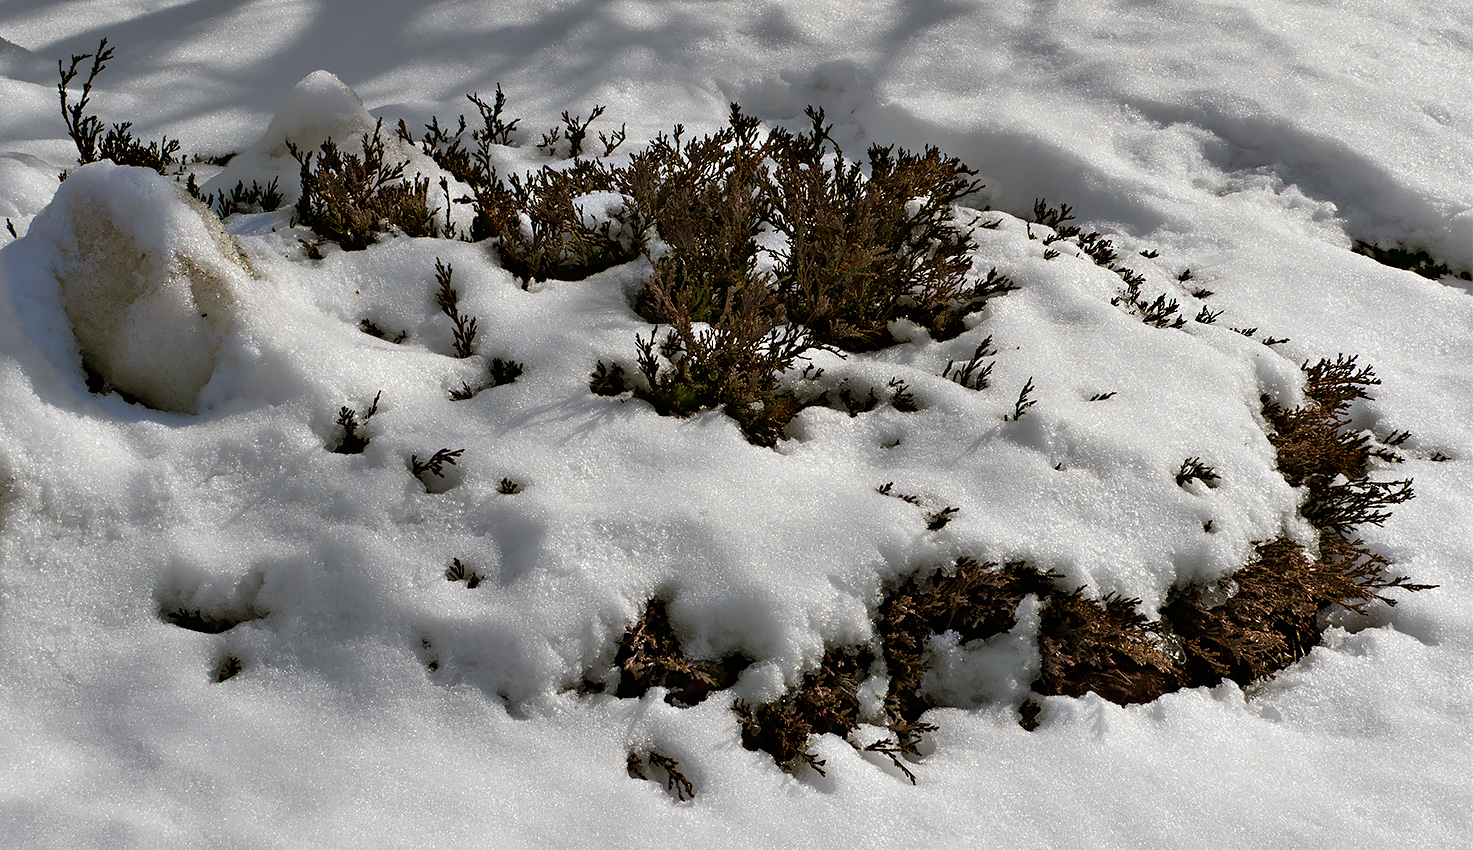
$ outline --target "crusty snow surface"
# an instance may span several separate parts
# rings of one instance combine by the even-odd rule
[[[880,2],[518,2],[7,0],[0,4],[0,210],[22,238],[0,237],[0,847],[1460,847],[1473,834],[1473,302],[1466,281],[1426,279],[1351,252],[1352,240],[1420,244],[1456,268],[1473,268],[1473,12],[1459,0],[1297,3],[1254,0]],[[156,178],[99,163],[58,184],[76,156],[57,109],[55,60],[94,49],[103,36],[119,51],[93,93],[97,113],[206,155],[240,152],[207,188],[296,176],[284,141],[352,140],[374,124],[452,119],[502,84],[523,145],[497,151],[506,170],[548,163],[532,144],[563,112],[607,106],[595,130],[629,126],[628,150],[680,122],[699,134],[719,127],[732,100],[768,125],[802,129],[806,104],[824,107],[844,150],[934,144],[979,169],[987,187],[956,214],[977,243],[974,275],[994,267],[1020,283],[946,343],[897,325],[907,342],[871,355],[814,355],[827,387],[866,390],[904,379],[922,411],[805,409],[776,450],[751,447],[722,413],[665,419],[641,401],[591,395],[587,378],[597,360],[633,364],[644,259],[583,280],[521,287],[484,244],[403,238],[307,260],[288,211],[227,219],[251,273],[232,276],[231,323],[194,415],[153,411],[87,391],[57,274],[74,233],[63,210],[88,198],[121,211]],[[1299,402],[1303,363],[1342,353],[1374,366],[1383,383],[1351,410],[1356,429],[1412,435],[1373,479],[1414,478],[1417,497],[1363,537],[1429,591],[1333,619],[1322,646],[1268,682],[1178,692],[1141,707],[1051,696],[1033,733],[1016,721],[1038,667],[1027,609],[1013,632],[974,646],[938,639],[928,689],[942,703],[911,783],[888,762],[829,735],[812,742],[827,772],[782,773],[766,754],[743,749],[732,701],[776,698],[832,647],[865,642],[884,587],[965,556],[1052,568],[1091,593],[1133,596],[1153,615],[1172,586],[1222,578],[1276,534],[1312,541],[1266,438],[1259,397]],[[582,693],[582,681],[609,682],[616,640],[652,596],[661,596],[689,653],[755,659],[734,688],[691,708]],[[1122,281],[1063,242],[1052,260],[1024,222],[1036,197],[1072,204],[1081,222],[1108,234],[1154,294],[1221,313],[1216,323],[1158,330],[1110,303]],[[453,359],[450,324],[434,303],[436,259],[452,264],[463,311],[479,319],[478,356]],[[677,759],[697,796],[684,802],[626,773],[626,754],[651,749]],[[976,393],[939,376],[990,335],[998,352],[989,389]],[[339,407],[365,408],[382,391],[363,455],[331,453]],[[160,608],[183,605],[259,616],[217,635],[161,621]],[[447,397],[495,356],[525,363],[521,379],[457,403]],[[432,494],[408,470],[409,456],[465,449]],[[1217,488],[1173,480],[1184,458],[1201,457],[1222,476]],[[140,245],[166,251],[171,237],[141,204]],[[1003,419],[1030,378],[1038,405],[1018,422]],[[475,589],[444,579],[453,557],[485,578]],[[359,332],[363,318],[409,337],[397,346]],[[132,339],[158,362],[169,334]],[[233,654],[243,672],[217,684],[211,672]],[[958,508],[944,529],[927,531],[927,512]],[[876,494],[889,481],[921,505]]]

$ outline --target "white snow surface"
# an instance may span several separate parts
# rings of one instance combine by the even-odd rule
[[[22,238],[0,235],[0,846],[25,847],[658,847],[1460,847],[1473,841],[1473,305],[1466,282],[1393,270],[1349,250],[1354,240],[1421,244],[1456,268],[1473,268],[1473,11],[1457,0],[1410,2],[744,2],[182,2],[0,3],[0,210]],[[391,237],[365,251],[305,259],[287,210],[225,221],[257,275],[234,290],[232,337],[193,414],[160,413],[87,391],[48,252],[62,228],[47,206],[79,195],[123,202],[107,185],[57,183],[76,155],[57,111],[54,60],[90,51],[104,35],[118,52],[93,93],[97,113],[203,154],[239,153],[206,188],[296,177],[283,141],[355,143],[374,123],[451,121],[502,83],[522,146],[498,151],[504,168],[542,164],[532,143],[563,112],[608,106],[596,129],[628,124],[631,148],[675,124],[712,131],[733,99],[768,126],[802,127],[804,105],[824,106],[847,153],[875,143],[939,147],[981,170],[987,188],[958,213],[978,242],[974,275],[995,267],[1021,284],[940,344],[912,328],[911,341],[873,355],[815,356],[827,386],[864,390],[904,378],[923,410],[804,411],[776,451],[750,446],[722,413],[665,419],[640,401],[591,395],[587,378],[597,360],[631,363],[645,323],[629,308],[647,263],[524,290],[483,244]],[[1345,352],[1374,367],[1383,384],[1352,410],[1356,428],[1413,435],[1373,478],[1415,478],[1417,497],[1363,537],[1413,579],[1440,587],[1335,620],[1321,647],[1265,684],[1182,691],[1138,707],[1051,696],[1034,733],[1019,729],[1016,712],[1036,671],[1036,610],[981,647],[938,638],[928,691],[961,708],[937,709],[914,787],[886,760],[828,735],[813,742],[828,771],[790,776],[742,745],[731,701],[775,698],[833,646],[865,642],[884,586],[965,555],[1055,569],[1093,594],[1123,593],[1153,615],[1173,585],[1221,578],[1277,533],[1311,541],[1266,438],[1259,398],[1298,402],[1302,363]],[[756,661],[734,687],[692,708],[578,692],[584,678],[608,681],[616,640],[654,594],[666,598],[684,648],[701,658],[740,652]],[[1079,220],[1108,234],[1154,294],[1222,312],[1216,323],[1157,330],[1109,303],[1121,280],[1061,243],[1053,260],[1023,222],[1036,197],[1073,204]],[[452,264],[462,311],[479,319],[478,355],[459,361],[434,298],[435,260]],[[626,774],[626,754],[651,748],[677,759],[697,791],[687,803]],[[990,335],[998,351],[991,388],[975,393],[938,376]],[[497,356],[525,363],[522,379],[456,403],[446,396]],[[365,409],[382,392],[363,455],[333,454],[339,408]],[[161,621],[168,605],[228,612],[245,621],[217,635]],[[408,465],[442,447],[466,452],[429,493]],[[1199,456],[1223,477],[1217,488],[1173,481],[1182,459]],[[169,219],[155,211],[127,224],[159,246]],[[1003,419],[1031,377],[1038,405],[1016,423]],[[453,557],[485,578],[476,589],[444,580]],[[408,340],[396,346],[358,331],[365,317]],[[926,531],[927,512],[960,509],[941,531]],[[230,654],[244,669],[220,684],[211,673]],[[887,481],[922,505],[877,495]]]

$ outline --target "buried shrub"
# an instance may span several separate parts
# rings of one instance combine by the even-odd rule
[[[1180,688],[1185,677],[1178,661],[1162,649],[1164,631],[1160,623],[1153,623],[1137,610],[1139,600],[1110,595],[1100,600],[1087,599],[1080,588],[1067,593],[1053,592],[1042,612],[1038,642],[1042,670],[1033,690],[1043,695],[1064,695],[1077,697],[1091,691],[1112,702],[1122,704],[1143,703]]]
[[[1305,363],[1307,404],[1290,411],[1264,399],[1264,414],[1274,429],[1269,439],[1276,449],[1279,469],[1289,483],[1308,490],[1301,512],[1323,535],[1346,537],[1356,525],[1380,525],[1390,516],[1389,507],[1413,498],[1412,481],[1378,482],[1368,480],[1366,465],[1374,450],[1367,434],[1350,434],[1348,410],[1355,400],[1368,398],[1366,388],[1380,383],[1370,367],[1357,368],[1356,358],[1339,355],[1335,361],[1324,359],[1312,366]]]
[[[1449,276],[1454,276],[1466,281],[1473,280],[1473,272],[1466,269],[1456,270],[1450,267],[1446,262],[1437,260],[1425,249],[1398,242],[1388,249],[1366,241],[1355,240],[1352,248],[1355,252],[1371,258],[1384,265],[1413,272],[1424,277],[1434,280]]]
[[[1210,587],[1177,590],[1158,623],[1147,622],[1135,608],[1135,601],[1111,597],[1097,603],[1072,594],[1054,596],[1044,610],[1039,636],[1044,672],[1035,688],[1041,693],[1078,694],[1090,689],[1115,702],[1142,702],[1179,687],[1214,685],[1226,677],[1243,685],[1272,674],[1305,655],[1323,636],[1323,614],[1337,606],[1362,613],[1374,599],[1395,605],[1382,591],[1397,589],[1413,592],[1431,588],[1387,573],[1390,561],[1349,536],[1356,525],[1380,524],[1390,517],[1389,507],[1412,497],[1411,481],[1373,482],[1366,480],[1369,438],[1347,432],[1351,402],[1368,397],[1365,389],[1379,383],[1370,367],[1357,367],[1356,358],[1343,356],[1304,366],[1306,405],[1289,411],[1264,399],[1265,417],[1274,428],[1269,438],[1277,451],[1279,469],[1289,483],[1307,490],[1301,513],[1319,532],[1317,560],[1287,537],[1259,543],[1251,564]]]
[[[639,370],[645,385],[633,387],[635,395],[651,403],[661,415],[686,416],[703,409],[722,408],[735,419],[750,443],[770,447],[782,438],[786,425],[802,406],[796,397],[778,387],[777,374],[788,370],[812,346],[805,330],[789,325],[774,327],[766,308],[770,292],[759,282],[729,293],[723,312],[714,324],[699,330],[686,314],[678,315],[657,354],[654,334],[647,340],[637,338]]]
[[[1420,587],[1378,577],[1385,560],[1364,561],[1359,565],[1315,563],[1300,545],[1282,537],[1258,544],[1254,562],[1211,588],[1195,589],[1171,602],[1162,612],[1185,655],[1185,686],[1213,685],[1225,678],[1244,685],[1269,675],[1301,658],[1317,644],[1323,631],[1318,615],[1336,604],[1360,611],[1383,588],[1397,586],[1414,590]]]
[[[757,706],[739,702],[735,707],[741,727],[742,744],[750,750],[761,750],[769,753],[784,770],[791,772],[804,763],[823,776],[823,762],[808,746],[811,735],[827,733],[845,737],[859,725],[858,687],[872,661],[866,652],[853,649],[831,649],[825,655],[818,669],[806,674],[798,687],[777,700]]]
[[[303,152],[288,141],[288,148],[300,167],[301,194],[295,208],[296,221],[314,231],[320,238],[340,244],[344,250],[362,250],[377,240],[378,235],[396,229],[408,236],[419,237],[437,235],[434,212],[428,206],[429,181],[421,177],[405,178],[408,162],[391,163],[386,160],[386,145],[380,119],[372,135],[364,134],[361,138],[362,157],[344,152],[331,140],[323,141],[318,152]]]
[[[673,704],[688,706],[699,703],[713,690],[729,687],[746,664],[745,660],[735,657],[717,661],[693,659],[685,655],[671,625],[664,600],[651,599],[640,619],[628,627],[619,643],[614,663],[620,674],[616,695],[621,698],[639,698],[654,686],[669,690],[666,700]]]
[[[948,570],[925,576],[914,576],[886,596],[879,607],[877,627],[891,684],[884,703],[892,723],[915,722],[931,704],[922,694],[922,686],[929,664],[927,659],[931,636],[955,631],[962,642],[983,639],[1008,631],[1016,624],[1016,609],[1026,595],[1048,593],[1057,575],[1037,572],[1020,561],[1003,565],[962,557]]]
[[[652,223],[669,250],[653,260],[653,272],[636,301],[637,312],[652,322],[672,325],[656,358],[654,339],[640,342],[639,365],[647,386],[632,388],[664,414],[681,415],[722,406],[754,444],[773,446],[802,404],[776,380],[812,347],[863,350],[892,344],[887,325],[898,318],[913,319],[942,339],[963,331],[962,318],[991,298],[1016,287],[994,269],[983,281],[967,284],[972,245],[952,221],[951,204],[979,188],[970,169],[930,148],[922,155],[878,146],[870,149],[868,178],[832,143],[821,111],[808,109],[812,130],[796,134],[779,129],[760,141],[757,122],[732,105],[728,127],[711,136],[685,141],[681,127],[670,137],[662,136],[614,175],[630,221]],[[770,227],[785,239],[785,247],[774,250],[773,271],[759,270],[758,235]],[[597,393],[616,394],[625,384],[603,364],[591,383]],[[871,408],[880,398],[843,398],[831,404],[852,414]],[[914,396],[897,392],[898,405],[914,410]]]

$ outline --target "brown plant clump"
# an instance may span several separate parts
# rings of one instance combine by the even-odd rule
[[[667,702],[688,706],[702,702],[711,691],[729,687],[745,664],[742,659],[735,658],[718,661],[692,659],[684,653],[667,614],[665,601],[653,599],[647,605],[641,618],[629,626],[619,643],[614,664],[621,673],[615,696],[622,698],[640,698],[652,687],[668,689]]]

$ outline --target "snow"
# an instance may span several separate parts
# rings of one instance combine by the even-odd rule
[[[17,275],[11,289],[33,328],[47,327],[37,346],[50,351],[57,366],[64,370],[78,358],[111,385],[158,409],[194,414],[199,396],[215,375],[222,346],[233,329],[232,315],[238,292],[250,286],[251,270],[243,254],[212,212],[169,180],[148,169],[100,162],[75,170],[36,219],[16,251],[31,251],[16,264],[43,275]],[[59,301],[70,327],[69,335],[42,305]]]
[[[1467,564],[1473,561],[1473,308],[1465,281],[1431,281],[1350,252],[1353,240],[1419,243],[1456,268],[1473,267],[1472,16],[1457,2],[1297,4],[1264,1],[1093,3],[361,2],[194,4],[97,0],[74,4],[10,3],[0,16],[0,210],[23,239],[0,239],[0,821],[14,846],[752,846],[1455,847],[1473,836],[1473,610]],[[608,106],[596,129],[628,124],[631,148],[682,121],[696,133],[718,127],[732,99],[769,126],[802,127],[804,105],[824,106],[846,153],[872,144],[936,145],[980,170],[988,188],[959,215],[978,224],[976,275],[994,266],[1020,283],[946,343],[925,336],[869,356],[814,355],[825,388],[910,385],[922,411],[805,409],[776,451],[751,446],[721,413],[665,419],[638,400],[592,396],[586,381],[596,361],[631,363],[645,323],[628,308],[646,261],[525,291],[483,245],[405,237],[308,261],[287,210],[226,220],[251,276],[163,179],[104,164],[78,169],[56,107],[54,60],[92,50],[103,35],[118,52],[93,93],[99,114],[206,154],[240,153],[205,183],[207,191],[278,178],[291,200],[298,168],[283,140],[309,151],[330,135],[351,150],[363,132],[467,112],[464,94],[505,88],[522,147],[497,151],[504,169],[546,163],[532,143],[563,112]],[[963,556],[1052,567],[1093,594],[1123,593],[1154,614],[1173,585],[1225,576],[1276,533],[1312,541],[1265,436],[1258,397],[1298,403],[1301,362],[1355,353],[1384,381],[1351,414],[1377,437],[1409,429],[1405,464],[1375,469],[1374,478],[1414,477],[1418,496],[1364,538],[1416,581],[1441,585],[1362,615],[1338,614],[1321,647],[1265,684],[1182,691],[1138,707],[1049,696],[1036,732],[1019,729],[1016,710],[1036,672],[1036,609],[981,646],[938,637],[927,692],[944,699],[912,785],[885,759],[829,736],[813,742],[828,774],[784,775],[766,754],[743,749],[731,701],[773,699],[835,646],[867,641],[882,587]],[[108,205],[146,252],[189,255],[230,282],[233,322],[218,363],[190,378],[188,413],[158,412],[87,392],[78,361],[77,313],[120,302],[66,293],[55,272],[87,225],[63,213],[89,200]],[[657,594],[690,653],[754,659],[734,688],[691,708],[575,692],[584,677],[606,678],[619,634]],[[1068,248],[1049,261],[1021,217],[1043,196],[1114,238],[1147,294],[1224,312],[1216,324],[1157,330],[1110,303],[1121,279]],[[434,304],[435,260],[451,263],[463,311],[480,321],[475,358],[452,359],[451,325]],[[627,776],[626,754],[643,748],[675,757],[697,791],[689,803]],[[976,393],[939,376],[991,334],[999,353],[989,389]],[[124,346],[170,365],[191,325],[175,315]],[[382,391],[362,455],[335,454],[340,407],[365,410]],[[492,356],[525,363],[523,378],[456,403],[447,392],[479,377]],[[173,607],[206,609],[240,622],[217,635],[182,629],[158,616]],[[431,494],[407,465],[443,447],[466,451]],[[1200,457],[1223,476],[1216,488],[1172,480],[1183,458]],[[1031,377],[1039,404],[1019,422],[1003,419]],[[485,577],[476,589],[444,580],[451,557]],[[398,345],[359,332],[362,318],[408,338]],[[244,671],[217,684],[211,672],[230,655]],[[926,513],[959,508],[944,529],[926,531]],[[876,494],[887,481],[921,505]]]

